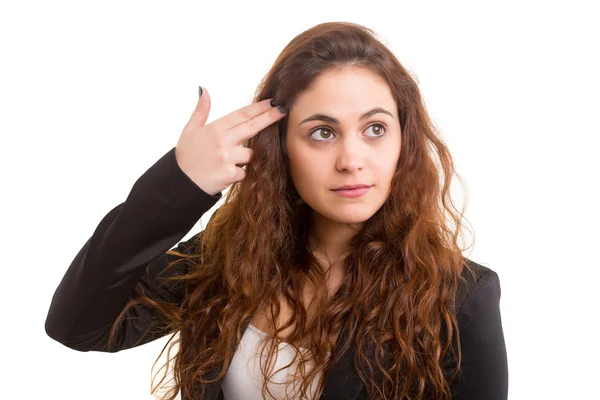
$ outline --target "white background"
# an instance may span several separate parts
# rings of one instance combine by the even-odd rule
[[[328,1],[223,3],[200,1],[172,2],[140,1],[4,1],[0,9],[1,70],[0,111],[2,194],[2,291],[2,398],[51,399],[150,399],[151,367],[167,339],[115,354],[79,353],[48,338],[43,327],[52,295],[75,255],[110,208],[124,201],[136,179],[175,145],[197,102],[197,85],[207,87],[212,99],[211,121],[248,104],[258,83],[285,45],[300,32],[325,21],[355,21],[376,30],[400,60],[417,77],[427,108],[453,155],[457,169],[468,185],[466,216],[475,234],[475,245],[468,257],[498,272],[502,288],[501,308],[509,362],[509,399],[587,399],[597,396],[598,364],[598,275],[599,177],[599,14],[590,1],[370,2],[353,3]],[[456,201],[461,204],[463,191],[455,182]],[[200,230],[199,224],[185,238]]]

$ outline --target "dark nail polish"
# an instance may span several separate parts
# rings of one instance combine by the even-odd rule
[[[273,98],[270,102],[270,104],[273,108],[275,105],[274,99]]]
[[[201,97],[203,92],[202,89],[201,85],[200,87],[199,85],[199,97]]]
[[[280,105],[278,108],[279,112],[283,114],[287,112],[287,110],[285,106],[284,105]]]

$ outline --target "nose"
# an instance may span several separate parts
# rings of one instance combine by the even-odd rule
[[[364,168],[364,158],[365,158],[367,149],[363,142],[360,138],[357,138],[353,135],[339,141],[339,146],[336,164],[337,171],[347,171],[351,173]]]

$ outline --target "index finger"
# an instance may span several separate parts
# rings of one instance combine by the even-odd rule
[[[252,137],[262,130],[285,117],[288,111],[286,107],[281,106],[279,107],[274,107],[267,111],[233,128],[228,131],[228,136],[232,142],[236,146]],[[281,107],[283,107],[283,111],[279,111]]]
[[[273,108],[270,103],[272,99],[266,99],[261,101],[260,101],[241,108],[214,121],[209,124],[218,130],[227,130],[235,127]]]

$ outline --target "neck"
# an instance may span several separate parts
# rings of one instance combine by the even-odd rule
[[[307,238],[309,250],[320,260],[326,260],[324,267],[328,268],[336,266],[347,256],[349,240],[361,229],[363,223],[357,224],[349,224],[331,220],[313,211],[311,217],[310,229]]]

